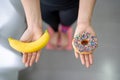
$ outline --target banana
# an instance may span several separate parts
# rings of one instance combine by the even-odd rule
[[[10,37],[8,39],[10,46],[14,49],[20,52],[25,53],[30,53],[35,52],[41,49],[46,46],[50,38],[50,36],[47,30],[46,30],[42,36],[37,40],[32,42],[23,42]]]

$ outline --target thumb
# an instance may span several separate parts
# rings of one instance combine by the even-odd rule
[[[30,32],[26,30],[23,34],[20,39],[20,41],[26,42],[30,42],[32,39],[32,33],[30,33]]]

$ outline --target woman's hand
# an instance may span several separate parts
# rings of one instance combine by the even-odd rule
[[[75,56],[77,59],[79,57],[81,61],[81,63],[87,67],[87,68],[90,67],[91,64],[92,66],[93,62],[93,51],[90,51],[90,54],[81,54],[77,52],[74,50]],[[77,34],[81,33],[82,35],[82,32],[88,32],[92,34],[94,36],[96,36],[96,34],[94,30],[90,24],[83,23],[85,24],[81,23],[79,24],[78,24],[75,31],[74,36]]]
[[[34,28],[26,29],[26,30],[23,34],[21,38],[20,39],[21,41],[26,42],[31,42],[37,40],[42,34],[42,29],[39,27],[32,27]],[[26,67],[31,66],[33,66],[31,65],[35,62],[38,62],[39,58],[41,53],[40,54],[41,50],[39,50],[39,51],[31,53],[23,53],[23,63],[24,63]]]

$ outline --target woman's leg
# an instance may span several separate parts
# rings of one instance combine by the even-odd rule
[[[63,10],[59,11],[60,21],[61,24],[67,27],[69,27],[76,21],[78,14],[78,7],[73,7],[75,8],[66,9],[68,10]]]
[[[47,23],[51,28],[52,26],[52,29],[56,32],[58,32],[58,26],[60,22],[59,16],[59,12],[51,8],[46,6],[47,5],[41,4],[41,13],[43,21]]]
[[[76,8],[72,8],[67,10],[64,10],[59,12],[61,27],[60,35],[61,37],[61,46],[65,47],[69,45],[70,43],[71,45],[72,37],[72,33],[69,33],[71,32],[71,28],[70,28],[72,24],[76,21],[78,14],[78,7],[74,7]],[[71,46],[70,46],[69,50],[73,47]],[[70,32],[68,32],[68,31],[69,31]],[[68,38],[69,38],[69,39],[68,40]]]
[[[59,37],[58,30],[58,26],[60,22],[59,17],[58,11],[56,11],[48,7],[41,4],[41,12],[43,21],[45,22],[53,29],[54,33],[53,35],[52,33],[50,40],[50,44],[54,47],[56,47],[58,42],[58,35]],[[50,30],[49,32],[51,32]]]

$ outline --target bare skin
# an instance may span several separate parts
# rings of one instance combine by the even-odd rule
[[[26,42],[30,42],[38,39],[42,34],[42,22],[40,8],[40,3],[39,1],[41,0],[21,0],[23,6],[25,11],[27,22],[28,27],[27,28],[23,35],[22,36],[20,40]],[[96,0],[80,0],[79,12],[78,14],[77,27],[76,27],[74,35],[76,35],[78,33],[82,33],[83,31],[87,31],[93,34],[94,36],[95,34],[95,33],[91,25],[91,20],[92,16],[95,3]],[[40,56],[40,51],[42,50],[37,51],[39,52],[34,52],[30,54],[24,54],[23,52],[23,60],[24,64],[28,67],[28,66],[32,66],[35,61],[37,62],[38,61]],[[93,64],[93,54],[83,55],[79,54],[76,52],[74,52],[77,59],[79,57],[83,65],[85,65],[87,68],[90,67],[91,64]],[[93,53],[93,51],[89,52],[92,53]]]
[[[74,36],[79,33],[81,33],[85,31],[89,32],[90,33],[95,36],[96,34],[91,24],[91,20],[93,12],[94,7],[95,5],[95,1],[97,0],[86,0],[88,1],[84,0],[80,0],[79,11],[78,15],[77,26],[75,30]],[[90,54],[80,54],[77,52],[73,52],[75,53],[75,57],[78,58],[79,57],[81,61],[81,63],[87,67],[88,69],[93,63],[93,53],[92,55],[93,51],[91,51]],[[61,39],[61,46],[63,47],[67,46],[68,42],[68,38],[66,33],[61,33],[63,32],[60,33]]]
[[[59,35],[59,34],[60,33],[56,32],[51,36],[50,41],[51,45],[55,48],[57,48],[58,41]]]
[[[64,49],[68,44],[68,37],[67,33],[60,32],[61,45],[60,46]]]
[[[22,36],[20,40],[24,42],[31,42],[37,40],[42,34],[42,28],[41,30],[38,26],[38,28],[35,28],[31,30],[27,29]],[[23,63],[24,63],[26,67],[31,66],[33,66],[31,65],[35,62],[38,62],[40,55],[40,51],[41,53],[40,49],[39,51],[32,53],[26,54],[28,53],[23,53]],[[37,32],[37,33],[36,34],[36,32]]]
[[[82,64],[86,66],[88,69],[90,66],[91,64],[92,66],[93,62],[93,51],[89,52],[91,54],[79,54],[78,52],[74,51],[75,55],[75,56],[77,59],[80,58]],[[94,30],[90,24],[79,24],[76,28],[74,36],[79,33],[83,34],[81,33],[85,31],[90,33],[94,36],[96,36],[96,34]]]
[[[56,32],[51,36],[50,43],[52,46],[53,47],[56,49],[60,49],[58,48],[62,49],[66,48],[66,47],[68,44],[68,37],[66,33],[60,32]],[[60,44],[58,41],[60,38]]]
[[[83,33],[81,32],[86,31],[92,34],[92,35],[96,35],[94,29],[92,28],[91,21],[94,8],[96,0],[80,0],[79,10],[78,15],[77,26],[75,30],[74,36],[79,33]],[[93,64],[93,53],[92,55],[93,51],[89,52],[92,54],[80,54],[76,52],[73,53],[75,53],[75,57],[78,58],[79,57],[81,61],[81,63],[87,67],[87,68],[91,67],[89,66]]]
[[[40,8],[40,3],[39,5],[40,1],[39,3],[40,0],[21,0],[22,4],[24,8],[25,13],[27,21],[27,29],[26,30],[21,37],[20,40],[25,42],[29,42],[37,40],[42,34],[42,22]],[[34,62],[38,62],[40,55],[41,50],[37,51],[39,52],[35,52],[28,54],[23,53],[23,63],[24,63],[26,67],[32,66]]]

